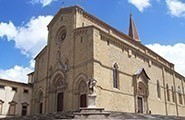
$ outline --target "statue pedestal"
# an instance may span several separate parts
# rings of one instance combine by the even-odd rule
[[[105,108],[99,108],[95,107],[97,108],[80,108],[80,111],[75,113],[74,114],[74,119],[80,119],[78,120],[87,119],[93,119],[93,120],[97,119],[101,120],[102,119],[108,119],[110,114],[109,112],[105,112],[104,109]]]
[[[74,118],[77,119],[106,119],[108,118],[110,114],[109,112],[105,112],[104,109],[105,108],[97,108],[96,105],[96,94],[94,93],[90,94],[89,93],[87,101],[88,105],[87,103],[87,108],[80,108],[80,111],[79,112],[74,114],[75,115]]]
[[[96,108],[96,94],[89,94],[88,97],[87,101],[88,99],[87,103],[88,101],[87,108]]]

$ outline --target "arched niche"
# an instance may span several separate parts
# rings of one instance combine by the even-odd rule
[[[86,80],[81,80],[78,86],[79,94],[79,107],[87,107],[87,85],[85,81]]]
[[[78,108],[83,107],[87,107],[87,94],[88,90],[87,85],[87,76],[85,74],[81,73],[75,78],[75,79],[73,83],[74,92],[75,98],[78,102],[76,103]]]
[[[38,92],[37,93],[37,99],[36,97],[37,101],[37,110],[39,114],[42,114],[43,112],[43,107],[44,99],[43,101],[44,95],[42,88],[39,88]]]

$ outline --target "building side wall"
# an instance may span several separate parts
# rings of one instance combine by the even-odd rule
[[[34,79],[33,77],[34,81],[33,87],[32,102],[32,114],[38,113],[39,111],[38,95],[41,91],[43,93],[43,97],[44,97],[43,101],[46,101],[46,99],[45,99],[47,95],[46,90],[47,74],[47,70],[48,62],[47,64],[48,60],[47,61],[48,57],[48,49],[46,46],[41,52],[39,55],[39,56],[36,57],[35,62],[35,68]],[[43,112],[46,111],[46,104],[43,104]]]
[[[174,72],[172,72],[167,69],[163,70],[163,66],[158,61],[143,55],[142,55],[140,51],[137,51],[126,45],[123,48],[121,44],[117,44],[115,39],[111,38],[108,34],[106,39],[101,36],[101,30],[95,29],[94,40],[94,58],[96,62],[94,64],[94,75],[98,82],[99,89],[103,89],[99,94],[103,93],[103,97],[97,97],[99,102],[98,102],[100,106],[104,106],[106,109],[111,110],[123,111],[130,112],[134,112],[133,106],[134,102],[133,96],[133,87],[132,83],[133,79],[132,77],[138,69],[143,68],[146,70],[147,74],[150,78],[148,85],[149,96],[148,97],[148,108],[152,114],[160,114],[177,115],[176,104],[172,102],[172,97],[171,86],[174,86],[173,79],[182,86],[181,80],[174,78],[173,77]],[[119,88],[117,89],[113,88],[113,67],[114,63],[118,63],[119,68]],[[161,98],[157,98],[157,79],[160,84],[160,90]],[[170,94],[169,93],[170,101],[167,101],[166,86],[167,82],[168,83]],[[182,115],[184,107],[178,105],[179,112]],[[128,110],[128,106],[124,106],[123,103],[128,103],[132,108]],[[111,102],[114,104],[104,104],[111,100],[119,102]],[[116,93],[113,98],[108,97]],[[121,93],[128,93],[132,96],[125,94]],[[108,91],[104,92],[106,88]],[[118,101],[124,101],[123,102]]]
[[[1,117],[10,116],[9,112],[10,110],[10,104],[11,102],[15,102],[16,103],[15,106],[16,106],[15,110],[15,114],[12,116],[16,115],[14,116],[21,116],[22,114],[22,104],[25,103],[28,105],[27,108],[27,115],[30,115],[31,113],[31,102],[32,92],[32,88],[28,86],[29,87],[24,86],[20,84],[20,85],[12,83],[8,83],[2,82],[0,80],[0,85],[3,85],[4,86],[4,90],[2,87],[0,90],[0,100],[3,101],[2,108],[2,114],[0,115],[0,119]],[[23,93],[24,89],[29,91],[27,92],[29,93]],[[13,87],[17,89],[17,91],[12,90],[12,86]]]

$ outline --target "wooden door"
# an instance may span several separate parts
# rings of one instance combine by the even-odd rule
[[[142,97],[138,97],[138,101],[137,99],[138,103],[138,113],[143,113],[143,101]]]
[[[39,113],[42,114],[42,109],[43,105],[42,101],[39,106]]]
[[[57,99],[57,113],[59,111],[63,111],[63,92],[59,93],[58,92]]]
[[[80,107],[87,107],[87,95],[86,94],[82,94],[81,96],[80,94]]]

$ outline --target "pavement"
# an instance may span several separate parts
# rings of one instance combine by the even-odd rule
[[[110,112],[110,114],[108,118],[106,119],[115,120],[119,120],[117,119],[124,120],[185,120],[185,117],[173,116],[158,115],[144,114],[134,113],[118,112],[114,112],[108,111],[106,112]],[[63,119],[77,120],[74,117],[74,113],[79,111],[71,111],[69,112],[63,112],[53,113],[33,115],[23,116],[18,117],[4,118],[0,119],[1,120],[65,120]]]

